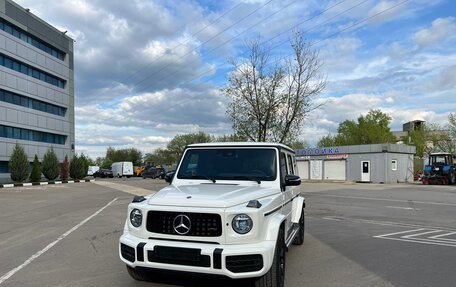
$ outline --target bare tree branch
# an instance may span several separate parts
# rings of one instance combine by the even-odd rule
[[[260,45],[259,39],[248,41],[246,45],[249,52],[249,57],[239,62],[233,62],[234,70],[230,75],[226,86],[223,91],[230,101],[226,114],[233,123],[233,128],[237,135],[245,137],[253,141],[264,141],[291,142],[300,134],[306,117],[312,110],[320,108],[322,104],[315,105],[315,100],[325,87],[325,80],[318,75],[321,68],[318,53],[311,49],[310,44],[306,42],[300,33],[296,32],[291,42],[293,57],[284,61],[271,61],[269,51]],[[272,66],[269,70],[266,66]]]

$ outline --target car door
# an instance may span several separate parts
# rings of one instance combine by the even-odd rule
[[[292,205],[291,201],[293,196],[294,187],[290,186],[285,186],[285,175],[293,173],[288,169],[290,168],[287,159],[287,154],[283,149],[280,153],[280,168],[282,188],[282,194],[283,204],[282,213],[287,217],[286,230],[289,232],[292,226],[291,222],[292,210]]]

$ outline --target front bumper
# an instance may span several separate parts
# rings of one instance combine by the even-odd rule
[[[258,277],[263,275],[271,268],[275,246],[275,241],[265,241],[258,243],[230,245],[223,245],[206,243],[162,240],[142,239],[125,232],[120,238],[119,253],[121,260],[129,266],[134,268],[139,267],[177,271],[201,273],[226,276],[235,279]]]

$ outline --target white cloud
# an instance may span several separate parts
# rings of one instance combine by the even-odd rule
[[[391,104],[394,103],[394,99],[392,97],[388,97],[385,99],[385,103]]]
[[[379,24],[396,18],[403,13],[403,11],[407,10],[406,6],[405,5],[397,5],[402,2],[401,1],[381,1],[377,4],[367,13],[368,17],[373,17],[371,16],[378,15],[368,21],[370,22],[369,23]],[[395,7],[393,6],[397,6],[395,5],[399,6]]]
[[[397,0],[367,1],[354,8],[359,2],[347,1],[273,1],[247,18],[243,18],[266,2],[262,0],[248,0],[235,2],[219,1],[214,3],[193,1],[160,1],[134,0],[127,5],[121,0],[71,0],[53,1],[17,0],[21,4],[60,29],[65,30],[75,39],[76,131],[77,149],[102,155],[107,145],[118,147],[139,147],[145,152],[164,146],[177,133],[204,131],[215,134],[231,133],[231,125],[225,117],[226,99],[212,81],[220,84],[226,79],[227,59],[231,56],[245,55],[242,46],[246,39],[259,35],[266,40],[301,22],[300,27],[309,41],[319,41],[320,54],[328,80],[328,87],[319,103],[328,100],[326,107],[311,114],[304,133],[305,140],[315,143],[320,137],[336,130],[339,123],[346,119],[354,119],[374,108],[380,108],[393,116],[395,126],[401,127],[402,123],[419,117],[431,121],[443,121],[447,110],[456,110],[456,102],[451,100],[456,91],[454,79],[456,58],[454,51],[455,17],[437,18],[431,23],[424,23],[421,11],[430,12],[441,0],[414,0],[372,19],[362,29],[341,34],[329,39],[324,38],[360,20],[373,15],[401,2]],[[288,46],[283,45],[273,51],[273,57],[291,53]],[[337,6],[311,21],[304,22],[307,18],[340,2]],[[273,46],[290,37],[291,33],[286,33],[268,44]],[[381,24],[396,21],[394,30]],[[201,75],[207,71],[212,75],[202,80]],[[217,48],[237,35],[241,36]],[[194,84],[199,79],[206,84]],[[432,10],[439,17],[442,12]],[[233,7],[233,11],[223,14]]]
[[[437,44],[447,40],[450,38],[454,38],[456,33],[456,25],[454,17],[449,17],[445,18],[439,18],[433,21],[430,27],[425,28],[415,33],[414,39],[418,46],[422,48]]]

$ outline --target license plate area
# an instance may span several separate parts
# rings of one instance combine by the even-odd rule
[[[201,255],[201,249],[187,248],[174,247],[162,246],[155,246],[153,251],[148,251],[148,260],[151,262],[170,264],[191,266],[210,267],[210,256],[206,255]]]

